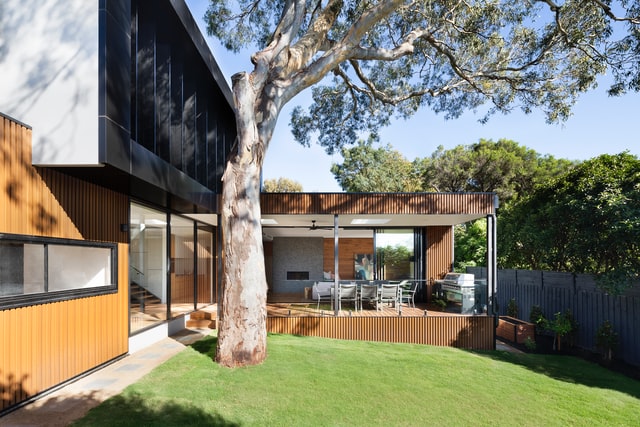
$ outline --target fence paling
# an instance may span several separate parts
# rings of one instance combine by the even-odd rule
[[[640,284],[636,283],[631,289],[619,296],[610,295],[598,290],[593,275],[521,270],[499,270],[497,274],[497,298],[500,315],[506,315],[506,308],[511,298],[515,299],[519,309],[519,319],[528,321],[531,308],[535,304],[541,307],[546,318],[552,319],[556,313],[570,309],[578,325],[575,346],[592,351],[596,350],[595,336],[598,328],[609,319],[618,335],[619,344],[614,356],[631,364],[640,366],[640,336],[637,332],[640,328]],[[467,268],[468,273],[474,274],[477,278],[486,277],[486,269],[479,267]]]

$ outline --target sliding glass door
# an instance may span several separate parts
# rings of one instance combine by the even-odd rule
[[[414,279],[415,270],[414,265],[415,260],[414,241],[414,229],[378,229],[375,234],[376,256],[376,276],[378,280],[397,281],[408,279]]]
[[[130,265],[129,272],[130,294],[130,331],[132,332],[149,327],[167,320],[167,305],[168,301],[167,288],[167,260],[166,256],[167,236],[167,217],[166,213],[135,204],[131,205],[130,233]]]
[[[129,270],[130,294],[130,330],[133,333],[214,303],[213,286],[215,274],[214,263],[216,250],[214,236],[214,227],[177,215],[170,215],[165,212],[138,204],[132,203],[131,208],[130,233],[130,266]]]

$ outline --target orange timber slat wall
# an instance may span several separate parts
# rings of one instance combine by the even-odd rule
[[[425,214],[438,215],[455,214],[492,214],[494,197],[493,193],[368,193],[363,197],[363,193],[261,193],[261,210],[263,214],[308,214],[312,213],[333,214]]]
[[[426,232],[427,247],[426,254],[426,294],[429,301],[434,290],[435,280],[443,278],[445,274],[451,271],[453,260],[453,228],[450,226],[440,226],[436,227],[427,227]]]
[[[339,261],[339,275],[341,280],[355,280],[354,258],[354,254],[372,254],[374,251],[372,238],[341,238],[338,245]],[[326,238],[323,241],[323,271],[328,272],[334,272],[335,268],[334,259],[334,240]]]
[[[423,317],[267,317],[267,330],[272,333],[278,333],[339,339],[403,343],[412,343],[472,349],[494,350],[494,318],[485,316],[425,316]]]
[[[118,292],[106,295],[0,310],[0,412],[5,409],[126,353],[128,349],[128,255],[127,234],[120,231],[119,225],[128,222],[128,196],[96,186],[49,169],[36,168],[31,165],[31,129],[0,115],[0,233],[6,233],[118,243]]]

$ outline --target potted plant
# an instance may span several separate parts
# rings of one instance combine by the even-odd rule
[[[432,297],[432,301],[435,305],[439,307],[440,311],[445,311],[445,310],[447,306],[447,301],[444,297],[439,295],[433,292]]]

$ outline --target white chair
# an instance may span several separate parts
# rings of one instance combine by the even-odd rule
[[[417,291],[418,285],[418,281],[413,281],[408,288],[402,288],[402,282],[400,283],[401,291],[401,304],[406,302],[408,306],[415,308],[415,295]]]
[[[341,310],[342,304],[344,302],[353,302],[356,312],[358,308],[357,293],[357,284],[340,284],[339,289],[339,295],[338,302],[339,300],[339,305],[338,309]]]
[[[382,304],[386,303],[389,305],[393,304],[397,311],[400,305],[399,303],[400,299],[399,290],[400,289],[398,284],[382,284],[380,292],[380,303]]]
[[[332,282],[316,282],[313,286],[312,293],[313,298],[317,301],[317,308],[319,311],[320,301],[326,301],[333,302],[331,288]]]
[[[379,298],[378,285],[370,285],[362,284],[359,297],[360,310],[364,309],[363,308],[363,303],[374,304],[376,309],[376,310],[380,310]]]

